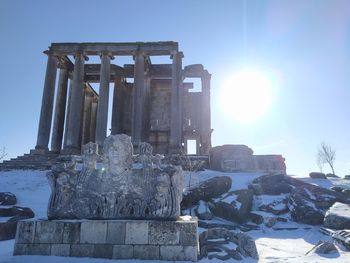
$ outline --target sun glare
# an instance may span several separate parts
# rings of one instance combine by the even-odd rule
[[[221,93],[220,103],[224,112],[231,118],[237,121],[245,123],[251,123],[262,117],[268,109],[272,98],[272,84],[267,74],[262,71],[251,69],[245,69],[235,73],[228,78],[223,85]]]

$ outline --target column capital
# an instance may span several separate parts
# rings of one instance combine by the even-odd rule
[[[78,51],[73,55],[75,59],[77,56],[82,56],[83,57],[86,62],[87,60],[88,62],[89,58],[85,53],[81,51]]]
[[[202,75],[201,78],[203,80],[210,80],[211,78],[211,74],[206,70],[205,70]]]
[[[146,55],[144,51],[137,50],[132,52],[133,58],[135,61],[135,58],[141,56],[145,57]]]
[[[100,54],[100,58],[102,58],[102,56],[107,56],[112,60],[115,58],[111,52],[106,51],[102,51]]]
[[[170,52],[170,57],[171,59],[178,58],[184,58],[184,55],[182,51],[178,51],[174,50]]]

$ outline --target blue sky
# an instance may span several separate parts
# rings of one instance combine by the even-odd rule
[[[1,65],[0,128],[0,145],[6,146],[10,158],[28,152],[35,145],[47,57],[42,52],[53,42],[120,42],[143,41],[177,41],[185,55],[183,65],[202,63],[212,74],[212,111],[213,145],[230,144],[245,144],[251,147],[256,154],[281,154],[286,158],[287,170],[290,174],[305,175],[311,171],[318,170],[315,159],[317,148],[324,139],[338,151],[334,170],[341,175],[350,174],[350,142],[349,138],[350,88],[350,0],[265,1],[261,0],[179,1],[132,1],[41,1],[0,0]],[[270,72],[278,80],[274,82],[272,102],[268,111],[258,120],[249,124],[241,123],[229,117],[220,107],[220,95],[226,78],[245,67],[254,67]],[[123,64],[125,60],[117,58],[112,63]]]

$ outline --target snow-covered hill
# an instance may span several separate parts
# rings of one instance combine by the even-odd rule
[[[322,256],[313,253],[304,255],[310,250],[321,240],[330,241],[329,237],[319,232],[319,227],[288,222],[289,226],[295,230],[276,230],[263,226],[258,230],[249,231],[248,234],[253,237],[256,243],[260,259],[257,261],[252,259],[240,261],[241,262],[337,262],[350,262],[350,253],[345,251],[342,246],[338,246],[338,253]],[[44,172],[30,171],[13,171],[9,172],[0,172],[0,192],[13,192],[17,197],[18,201],[18,205],[32,208],[35,213],[35,218],[46,218],[46,209],[50,193],[50,189]],[[14,262],[18,263],[31,262],[39,263],[44,262],[62,263],[75,262],[102,263],[113,262],[113,260],[78,258],[48,257],[44,256],[12,256],[14,240],[0,242],[0,263]],[[258,173],[225,173],[224,175],[232,177],[232,190],[247,188],[249,183],[255,178],[262,175]],[[223,175],[223,173],[214,171],[201,171],[203,172],[191,173],[186,175],[185,185],[194,184],[206,179],[217,176]],[[331,178],[327,180],[306,178],[305,181],[328,188],[334,185],[350,188],[350,181],[343,180],[338,178]],[[198,262],[223,262],[214,258],[213,260],[205,259]],[[141,262],[141,260],[119,260],[116,262]],[[264,198],[270,197],[263,197],[260,201],[264,203]]]

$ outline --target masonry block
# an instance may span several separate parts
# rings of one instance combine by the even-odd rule
[[[51,253],[51,245],[49,244],[27,244],[27,255],[50,255]]]
[[[106,243],[107,227],[107,223],[104,221],[85,221],[81,223],[80,243],[95,244],[102,244]]]
[[[13,255],[15,256],[18,255],[27,255],[28,253],[28,244],[18,244],[16,243],[14,247]]]
[[[113,255],[113,245],[105,244],[95,244],[94,247],[93,257],[96,258],[109,258],[111,259]]]
[[[76,244],[80,242],[80,229],[81,223],[79,222],[66,222],[64,223],[63,238],[63,243],[72,244]]]
[[[149,226],[148,222],[138,221],[129,221],[127,222],[126,223],[125,244],[148,244],[148,240]]]
[[[51,247],[51,253],[49,253],[53,256],[62,256],[66,257],[70,256],[70,245],[68,244],[52,244]]]
[[[90,244],[74,244],[72,245],[71,246],[70,255],[73,257],[92,257],[93,255],[94,249],[94,245]]]
[[[180,240],[180,225],[172,221],[151,221],[149,224],[149,244],[154,244],[173,245],[178,245]]]
[[[106,243],[113,244],[125,244],[125,235],[126,223],[122,221],[120,222],[117,221],[107,222],[107,238]]]
[[[19,221],[17,225],[16,236],[16,243],[21,244],[29,244],[34,242],[35,230],[36,221]]]
[[[180,237],[180,244],[183,246],[197,246],[198,242],[197,231],[197,222],[192,222],[180,222],[179,224],[181,228]]]
[[[173,261],[174,260],[178,261],[181,260],[181,261],[186,260],[197,261],[197,259],[198,251],[197,246],[160,246],[160,259],[165,260]]]
[[[47,243],[53,243],[57,244],[58,243],[62,243],[64,222],[48,221],[37,221],[36,224],[34,243],[40,244]]]
[[[134,252],[133,251],[133,245],[114,245],[113,248],[113,258],[116,259],[132,259],[133,257]]]
[[[134,258],[136,259],[155,260],[160,258],[159,246],[155,245],[134,245]]]

